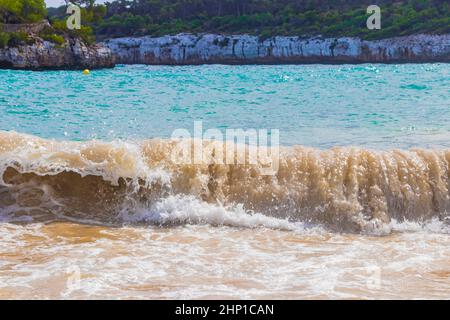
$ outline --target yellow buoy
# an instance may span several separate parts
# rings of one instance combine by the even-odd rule
[[[89,75],[90,74],[90,70],[89,69],[85,69],[83,72],[84,75]]]

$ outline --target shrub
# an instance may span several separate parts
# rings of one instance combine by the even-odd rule
[[[59,41],[64,40],[63,36],[79,37],[85,43],[89,45],[95,43],[96,39],[92,28],[88,26],[81,26],[81,29],[69,30],[66,25],[66,20],[61,20],[56,19],[52,21],[52,27],[44,29],[41,33],[41,38],[42,36],[45,40],[52,41],[44,38],[46,37],[52,36],[53,40]]]
[[[67,26],[66,24],[66,20],[53,20],[52,22],[52,26],[54,30],[57,34],[63,34],[67,32],[68,32]]]
[[[75,35],[81,38],[83,42],[89,45],[91,45],[95,43],[96,39],[94,35],[93,30],[91,27],[87,26],[82,26],[81,29],[71,31],[75,34]]]
[[[18,32],[13,32],[9,33],[10,38],[8,44],[11,47],[13,47],[26,44],[30,44],[33,42],[32,40],[26,32],[22,31],[16,31]]]
[[[62,32],[62,30],[55,29],[54,27],[50,27],[46,26],[39,34],[40,37],[45,40],[56,44],[60,46],[61,46],[65,43],[64,32]]]
[[[0,48],[4,48],[7,47],[10,39],[10,35],[9,33],[1,32],[0,33]]]
[[[33,23],[38,22],[44,19],[47,12],[44,0],[0,0],[0,21],[7,23]]]
[[[51,34],[42,34],[41,37],[45,40],[56,44],[60,46],[63,46],[61,45],[65,44],[65,40],[63,36],[53,33]]]

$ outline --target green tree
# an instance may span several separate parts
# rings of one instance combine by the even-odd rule
[[[332,37],[343,36],[356,36],[373,39],[418,33],[441,33],[450,32],[449,18],[450,14],[449,0],[377,0],[376,4],[382,8],[382,30],[371,31],[366,28],[367,15],[366,10],[369,5],[373,4],[373,0],[109,0],[104,7],[97,5],[91,0],[74,0],[83,7],[83,24],[92,27],[99,38],[129,36],[174,34],[181,32],[210,32],[230,34],[235,33],[247,33],[268,37],[276,35],[296,35],[300,36],[321,35]]]
[[[46,15],[46,9],[44,0],[0,0],[0,22],[7,23],[31,23],[40,21],[44,19]]]
[[[23,1],[11,0],[0,0],[0,18],[3,23],[13,23],[18,22],[18,20],[21,14],[23,5]]]

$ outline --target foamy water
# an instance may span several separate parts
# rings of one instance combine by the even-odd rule
[[[446,118],[448,114],[448,65],[438,64],[402,66],[295,66],[229,67],[215,66],[172,68],[122,67],[115,70],[94,72],[89,86],[73,72],[26,73],[1,70],[0,86],[26,86],[30,81],[47,80],[34,93],[5,90],[0,93],[2,129],[0,133],[0,298],[160,298],[241,298],[268,299],[321,298],[447,298],[450,293],[450,228],[448,222],[450,207],[450,153]],[[272,176],[265,175],[261,164],[179,163],[172,158],[175,143],[167,138],[169,131],[183,124],[188,129],[201,113],[206,124],[223,128],[233,127],[279,128],[283,145],[280,149],[278,171]],[[62,99],[45,87],[58,82],[62,76],[67,87],[61,86]],[[185,106],[173,106],[166,86],[173,89]],[[228,112],[227,97],[232,97],[241,108],[238,113]],[[417,73],[427,79],[426,85],[407,85],[419,81]],[[74,87],[84,93],[84,104],[72,91]],[[128,112],[118,108],[117,99],[131,108]],[[302,122],[317,120],[314,131]],[[344,81],[351,90],[336,91]],[[205,148],[222,142],[203,141]],[[301,89],[307,82],[309,90],[303,96]],[[151,106],[143,97],[154,97]],[[116,99],[105,95],[105,87]],[[200,69],[202,77],[193,77]],[[380,94],[370,101],[373,92]]]
[[[201,226],[184,226],[167,228],[151,227],[132,227],[112,228],[69,223],[24,225],[2,224],[0,228],[2,235],[0,250],[1,257],[0,298],[126,298],[180,299],[215,298],[293,299],[298,298],[448,298],[450,269],[449,236],[436,226],[426,227],[414,226],[409,232],[404,230],[382,237],[330,233],[320,229],[292,231],[282,231],[264,228],[255,229]]]

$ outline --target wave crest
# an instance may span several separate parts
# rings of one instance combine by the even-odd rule
[[[358,148],[335,148],[328,150],[320,150],[298,146],[280,149],[279,170],[275,176],[262,175],[259,165],[208,164],[196,165],[174,163],[170,156],[176,143],[169,140],[149,140],[137,142],[75,142],[47,140],[13,132],[0,132],[0,209],[4,219],[19,221],[63,219],[75,219],[105,223],[142,222],[163,224],[172,223],[204,223],[240,226],[265,226],[291,230],[293,221],[320,224],[337,231],[368,232],[384,229],[392,220],[419,222],[434,219],[445,221],[450,208],[450,173],[449,168],[450,150],[409,150],[375,151]]]

